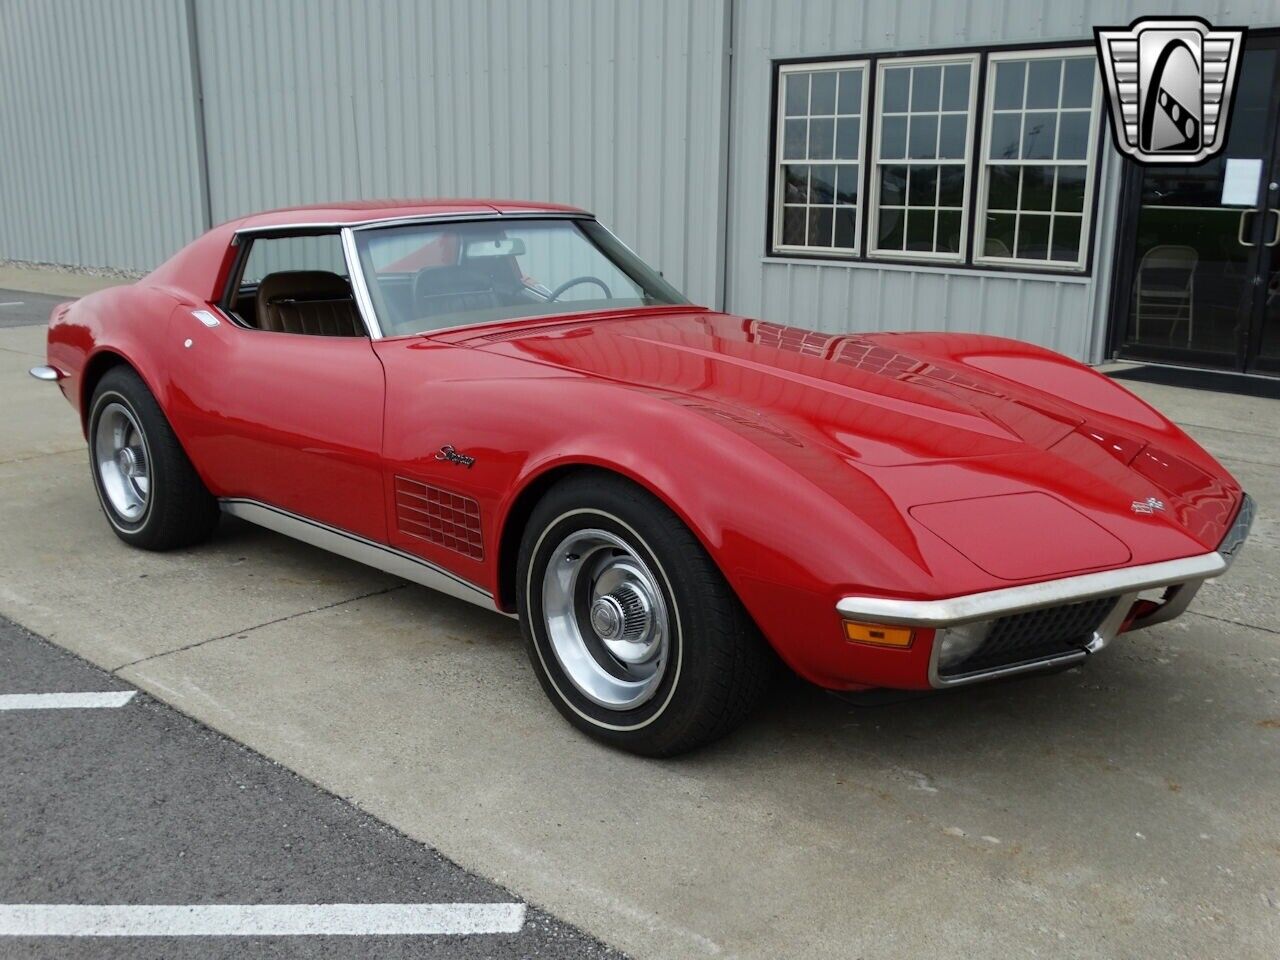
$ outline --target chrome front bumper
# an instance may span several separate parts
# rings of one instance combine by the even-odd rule
[[[1216,551],[1197,556],[1152,564],[1082,575],[944,599],[923,601],[853,596],[842,598],[837,604],[837,612],[844,618],[869,622],[940,628],[1024,612],[1039,608],[1198,580],[1218,575],[1227,569],[1228,561]]]
[[[1231,527],[1217,550],[1196,556],[937,600],[912,600],[859,596],[842,597],[835,608],[842,618],[865,622],[931,628],[937,631],[979,621],[997,621],[1005,617],[1106,597],[1116,597],[1115,605],[1093,632],[1092,639],[1082,647],[1061,654],[955,676],[944,676],[939,673],[940,632],[935,638],[930,659],[929,680],[934,687],[953,686],[1066,665],[1081,660],[1106,646],[1119,633],[1141,592],[1165,587],[1159,605],[1128,625],[1131,631],[1169,620],[1182,613],[1205,580],[1227,571],[1248,535],[1256,512],[1253,500],[1245,494]]]

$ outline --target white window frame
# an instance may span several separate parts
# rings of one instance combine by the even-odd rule
[[[867,163],[868,228],[867,257],[893,261],[920,261],[938,263],[965,263],[968,243],[974,158],[974,134],[977,110],[977,91],[982,75],[982,53],[976,52],[959,54],[904,57],[883,57],[878,60],[876,74],[876,102],[874,108],[872,144]],[[969,64],[970,78],[963,166],[964,178],[960,228],[961,250],[955,253],[909,250],[882,249],[877,246],[880,197],[880,170],[882,166],[912,164],[910,159],[883,161],[879,158],[881,139],[885,69],[929,64]],[[941,165],[959,165],[952,161]]]
[[[1083,273],[1087,268],[1092,236],[1093,207],[1098,175],[1097,152],[1099,148],[1101,122],[1102,82],[1097,70],[1096,54],[1090,47],[1073,46],[1041,50],[1005,50],[988,53],[985,71],[986,88],[982,119],[983,129],[980,160],[977,165],[979,178],[972,262],[984,266],[1010,266],[1034,270]],[[991,131],[993,127],[996,65],[1004,61],[1029,61],[1038,59],[1090,59],[1094,64],[1093,98],[1090,108],[1089,140],[1085,160],[1026,160],[989,162]],[[1085,165],[1085,182],[1078,256],[1075,261],[985,256],[988,203],[988,167],[1031,166],[1076,166]]]
[[[867,199],[866,194],[867,132],[870,119],[867,112],[871,70],[869,58],[780,64],[777,73],[777,101],[774,119],[775,131],[773,183],[774,205],[770,252],[778,255],[797,254],[835,259],[846,259],[860,256],[863,220]],[[857,164],[859,189],[858,201],[855,207],[854,242],[853,247],[817,246],[782,243],[785,197],[783,170],[788,162],[784,157],[786,80],[789,74],[840,71],[854,68],[862,69],[859,135],[856,160],[806,161],[790,161],[810,165],[828,162],[834,166]]]

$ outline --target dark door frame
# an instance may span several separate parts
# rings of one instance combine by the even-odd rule
[[[1260,370],[1256,363],[1265,315],[1265,294],[1254,293],[1243,333],[1237,339],[1234,363],[1228,368],[1221,364],[1221,354],[1216,352],[1145,345],[1136,350],[1124,350],[1135,267],[1138,219],[1140,211],[1143,167],[1127,157],[1122,157],[1121,182],[1116,211],[1117,222],[1114,267],[1111,278],[1107,314],[1107,359],[1121,359],[1205,368],[1240,375],[1280,375],[1280,364],[1264,361]],[[1280,180],[1280,83],[1274,83],[1268,113],[1272,119],[1271,156],[1264,159],[1261,190],[1264,198],[1262,209],[1249,226],[1249,235],[1256,247],[1258,262],[1256,275],[1263,278],[1263,288],[1271,265],[1280,254],[1280,247],[1267,248],[1261,243],[1274,225],[1266,211],[1275,198],[1266,185]],[[1246,42],[1268,41],[1266,45],[1280,50],[1280,28],[1250,30]],[[1251,359],[1256,365],[1248,370]]]

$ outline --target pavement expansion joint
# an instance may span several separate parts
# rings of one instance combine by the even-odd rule
[[[169,650],[153,654],[117,666],[108,671],[114,676],[118,676],[121,671],[147,662],[185,652],[217,641],[240,637],[260,629],[338,607],[350,603],[404,589],[409,584],[401,583],[289,614],[221,635],[200,640]]]
[[[1202,618],[1218,622],[1231,624],[1248,629],[1255,630],[1280,637],[1280,630],[1239,620],[1217,616],[1192,609],[1186,613]]]
[[[0,460],[0,465],[8,465],[39,460],[51,457],[83,452],[83,445],[72,448],[29,454],[24,454],[16,457]]]

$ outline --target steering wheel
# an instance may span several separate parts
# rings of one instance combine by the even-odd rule
[[[551,293],[549,299],[551,301],[557,301],[562,294],[572,287],[586,283],[594,284],[603,290],[606,299],[612,299],[611,289],[601,280],[593,276],[585,275],[570,279],[556,287]]]

